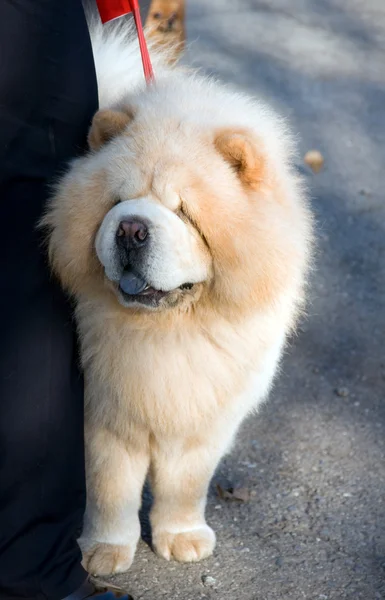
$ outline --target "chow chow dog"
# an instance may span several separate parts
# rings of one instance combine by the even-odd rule
[[[186,34],[185,33],[185,0],[152,0],[150,7],[148,16],[145,23],[147,35],[155,50],[157,45],[161,48],[167,46],[169,51],[168,63],[172,64],[177,61],[184,48]]]
[[[81,544],[85,567],[93,574],[105,575],[129,569],[140,535],[139,511],[143,485],[148,475],[154,499],[150,515],[153,549],[166,560],[198,561],[212,554],[216,536],[205,520],[206,496],[210,480],[222,456],[229,451],[241,422],[267,398],[285,343],[303,306],[312,238],[312,221],[303,184],[293,165],[295,146],[287,123],[265,103],[190,70],[167,65],[167,56],[153,52],[156,82],[146,87],[134,32],[114,23],[103,28],[95,22],[91,29],[100,96],[100,110],[95,114],[89,133],[89,153],[73,161],[56,186],[45,215],[51,264],[65,289],[74,297],[85,379],[85,421],[87,488],[88,499]]]

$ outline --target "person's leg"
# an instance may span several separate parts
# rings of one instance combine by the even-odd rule
[[[19,0],[0,2],[0,202],[2,225],[0,246],[0,598],[43,598],[58,600],[73,592],[84,581],[86,574],[80,565],[81,556],[76,540],[81,527],[85,501],[83,446],[83,384],[77,368],[76,348],[70,308],[62,292],[50,278],[36,224],[41,215],[48,192],[48,184],[69,159],[84,148],[89,123],[97,107],[97,89],[91,47],[80,0]]]

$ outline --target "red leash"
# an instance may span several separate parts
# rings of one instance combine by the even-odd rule
[[[147,84],[154,83],[154,75],[146,41],[144,35],[138,0],[96,0],[101,19],[103,24],[107,22],[132,12],[133,14],[138,37],[144,73]]]

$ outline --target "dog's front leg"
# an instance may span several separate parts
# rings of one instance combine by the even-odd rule
[[[172,558],[182,562],[198,561],[212,554],[215,544],[215,533],[206,523],[204,516],[208,486],[218,462],[225,448],[214,447],[203,441],[190,440],[186,442],[156,442],[152,445],[150,474],[154,500],[154,504],[150,515],[152,530],[153,547],[158,554],[168,560]]]
[[[140,535],[140,526],[138,511],[140,507],[142,490],[149,464],[149,452],[146,437],[137,436],[130,442],[123,441],[106,429],[86,428],[87,507],[85,517],[83,533],[79,541],[83,554],[83,565],[92,575],[106,575],[126,571],[131,565]]]

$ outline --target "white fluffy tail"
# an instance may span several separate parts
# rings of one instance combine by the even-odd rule
[[[86,10],[87,19],[89,26],[94,57],[99,93],[99,108],[106,108],[120,103],[123,98],[129,94],[144,89],[146,84],[143,69],[139,45],[137,38],[135,27],[130,17],[120,19],[104,25],[103,26],[98,15],[95,11]],[[149,49],[155,74],[170,70],[167,66],[168,51],[160,51],[152,47],[150,42],[148,42]]]

